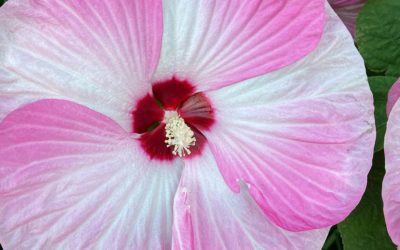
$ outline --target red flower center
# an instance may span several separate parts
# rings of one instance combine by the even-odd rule
[[[214,122],[214,117],[213,110],[209,101],[203,92],[195,92],[195,87],[187,81],[183,81],[173,77],[172,79],[154,83],[152,89],[152,95],[148,94],[138,101],[132,113],[133,123],[133,132],[141,134],[140,140],[142,147],[151,159],[166,160],[171,160],[175,157],[174,152],[174,147],[170,145],[166,142],[166,126],[165,111],[172,111],[176,113],[193,132],[195,140],[194,145],[190,145],[190,153],[187,153],[185,157],[191,157],[198,154],[202,151],[206,139],[200,131],[209,130]]]

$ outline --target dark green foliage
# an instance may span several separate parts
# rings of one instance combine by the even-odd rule
[[[357,31],[356,35],[358,47],[365,61],[367,66],[370,71],[379,72],[392,76],[400,76],[400,0],[369,0],[359,14],[357,22]]]

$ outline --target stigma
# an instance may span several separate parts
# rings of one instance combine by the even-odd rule
[[[165,128],[166,139],[165,142],[167,145],[167,147],[173,147],[172,154],[181,157],[191,154],[190,147],[195,145],[196,139],[194,136],[194,132],[191,129],[185,122],[183,118],[179,116],[179,114],[175,111],[166,111],[165,114],[164,121],[166,125]]]

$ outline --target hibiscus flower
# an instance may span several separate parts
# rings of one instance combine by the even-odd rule
[[[400,117],[400,103],[398,100],[400,96],[400,78],[392,87],[389,92],[388,98],[387,109],[388,118],[387,129],[384,145],[386,174],[383,181],[382,192],[384,207],[384,213],[388,231],[393,241],[396,245],[400,246],[400,171],[400,131],[399,127]]]
[[[363,7],[366,1],[367,0],[328,0],[331,5],[336,12],[345,24],[350,32],[354,38],[356,34],[356,24],[357,18],[359,13]]]
[[[320,249],[330,226],[344,219],[359,201],[366,187],[367,175],[371,165],[375,136],[372,95],[368,85],[363,62],[348,31],[327,3],[321,0],[249,1],[117,0],[113,1],[93,0],[21,0],[8,2],[0,11],[0,177],[0,240],[6,249],[25,248],[77,249],[84,248],[123,249],[260,249]]]

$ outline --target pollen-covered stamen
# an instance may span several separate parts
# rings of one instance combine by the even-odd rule
[[[190,147],[195,145],[196,139],[194,136],[194,132],[191,129],[178,114],[176,111],[166,111],[164,120],[166,124],[165,128],[166,134],[166,138],[165,142],[168,147],[174,146],[172,153],[181,157],[185,156],[186,154],[191,155]]]

